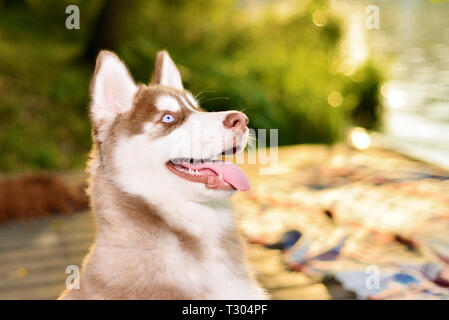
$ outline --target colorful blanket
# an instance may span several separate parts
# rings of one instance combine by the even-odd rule
[[[238,195],[235,199],[243,232],[250,242],[263,245],[274,250],[282,250],[288,267],[313,277],[337,279],[348,290],[355,292],[360,299],[449,299],[449,172],[383,150],[354,151],[344,147],[301,146],[292,148],[281,149],[279,156],[279,166],[276,173],[271,175],[259,175],[256,167],[249,168],[252,187],[250,191]]]

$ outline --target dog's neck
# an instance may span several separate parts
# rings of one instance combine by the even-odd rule
[[[101,165],[94,166],[91,162],[90,192],[92,208],[98,221],[98,231],[96,240],[84,269],[84,279],[96,279],[96,283],[109,284],[99,288],[93,285],[95,293],[102,290],[111,297],[160,298],[166,297],[179,299],[206,298],[222,299],[229,296],[236,298],[255,298],[264,297],[263,293],[257,285],[244,257],[243,242],[234,228],[232,211],[222,203],[169,202],[166,207],[152,204],[148,199],[125,192],[104,172]],[[108,285],[113,282],[118,291],[111,294]],[[89,286],[81,285],[85,290],[89,291]]]
[[[136,247],[144,249],[153,241],[151,231],[156,228],[163,229],[178,236],[185,237],[205,238],[211,240],[217,239],[224,236],[228,232],[234,232],[233,215],[228,200],[209,202],[180,201],[179,199],[171,199],[169,194],[166,199],[155,204],[149,199],[123,191],[108,175],[102,165],[91,166],[90,192],[91,196],[91,204],[98,221],[98,235],[97,243],[110,246],[123,246],[127,248]]]

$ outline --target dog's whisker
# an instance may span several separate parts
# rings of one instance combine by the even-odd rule
[[[207,87],[199,92],[199,93],[195,95],[194,99],[198,101],[200,104],[203,100],[203,97],[206,93],[215,92],[217,91],[210,90],[206,90],[211,86],[209,86]]]
[[[215,97],[204,100],[201,102],[205,102],[215,100],[219,100],[221,99],[230,101],[231,99],[229,97],[225,97],[224,96],[220,97]]]

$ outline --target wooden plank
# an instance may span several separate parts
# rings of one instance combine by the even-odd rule
[[[33,245],[57,243],[62,239],[70,239],[71,237],[78,236],[81,234],[95,234],[96,228],[89,213],[80,213],[67,217],[55,217],[52,219],[47,218],[31,222],[24,222],[22,223],[16,222],[1,226],[0,231],[0,250],[7,249],[13,247],[27,246],[33,244]]]
[[[66,266],[60,266],[53,268],[48,268],[45,270],[41,269],[37,269],[33,271],[28,271],[24,276],[6,279],[2,279],[0,283],[0,292],[2,291],[9,292],[7,291],[22,289],[38,287],[48,283],[58,283],[64,286],[68,276],[65,272],[66,270]]]
[[[86,255],[88,251],[86,247],[67,252],[63,254],[50,256],[45,259],[42,257],[37,258],[33,260],[16,260],[18,261],[4,263],[0,268],[0,280],[2,274],[12,272],[12,271],[25,268],[30,270],[34,269],[43,268],[53,265],[59,265],[63,264],[67,260],[73,261],[75,258],[80,260]]]
[[[11,300],[15,299],[22,300],[32,300],[51,299],[55,299],[62,293],[65,288],[65,283],[61,284],[60,281],[55,281],[57,282],[41,283],[36,286],[32,286],[30,287],[13,289],[5,291],[0,291],[0,300]]]
[[[64,242],[61,244],[55,244],[43,247],[27,248],[23,248],[16,250],[10,251],[0,252],[0,270],[8,264],[12,264],[18,262],[26,262],[36,260],[50,259],[54,256],[68,256],[72,255],[72,252],[86,251],[93,242],[93,237],[85,237],[82,241]]]
[[[58,273],[65,272],[67,266],[71,265],[75,265],[81,268],[81,264],[85,256],[83,255],[67,258],[61,259],[58,261],[53,261],[49,264],[36,266],[34,267],[29,265],[18,268],[0,272],[0,287],[9,283],[19,283],[25,278],[29,278],[35,275],[40,275],[50,273]]]
[[[77,265],[81,267],[81,263],[93,241],[96,230],[92,216],[87,213],[81,213],[68,216],[61,216],[46,218],[31,222],[14,222],[0,228],[0,299],[54,299],[64,290],[66,278],[65,270],[68,265]]]

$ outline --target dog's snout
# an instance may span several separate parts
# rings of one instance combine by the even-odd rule
[[[245,128],[248,124],[249,120],[247,116],[244,113],[240,112],[233,112],[229,114],[228,114],[223,123],[225,127],[226,128],[233,129],[237,129],[244,130]]]

